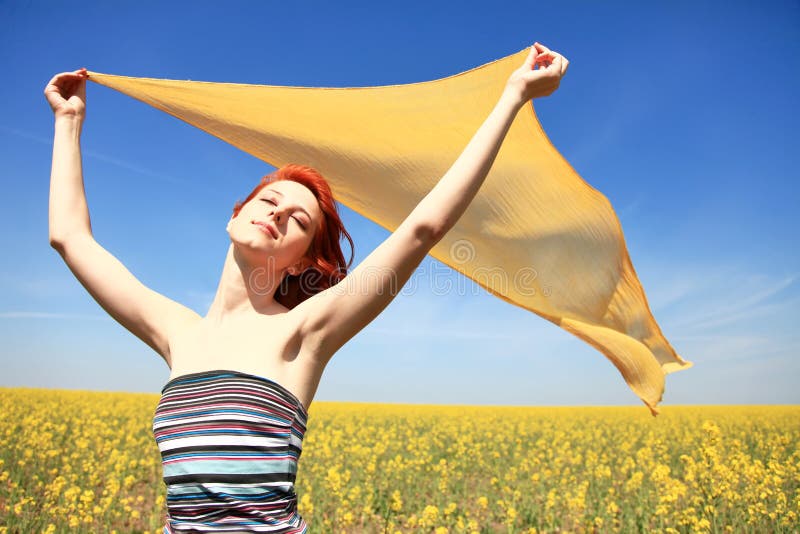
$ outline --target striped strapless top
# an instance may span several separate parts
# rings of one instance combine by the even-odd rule
[[[308,414],[301,402],[283,386],[267,378],[236,371],[214,370],[180,376],[166,383],[154,415],[153,432],[162,457],[163,477],[166,487],[167,522],[162,532],[246,532],[305,533],[308,525],[297,512],[297,498],[294,485]]]

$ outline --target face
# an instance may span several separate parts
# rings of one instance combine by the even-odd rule
[[[242,207],[237,217],[230,219],[227,229],[233,242],[252,250],[273,257],[279,269],[287,268],[290,274],[300,274],[309,263],[304,256],[310,245],[322,214],[316,199],[310,190],[297,182],[282,180],[266,185],[261,191]]]

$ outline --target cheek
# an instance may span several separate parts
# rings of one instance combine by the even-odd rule
[[[241,225],[243,218],[244,214],[240,212],[240,213],[237,217],[230,219],[225,229],[229,232],[234,229]]]
[[[300,236],[296,235],[291,241],[291,247],[296,250],[302,253],[307,249],[309,245],[309,241],[305,235]]]
[[[230,220],[226,227],[226,231],[230,236],[237,235],[243,235],[243,231],[246,234],[250,226],[249,219],[247,219],[247,213],[241,212],[235,219]]]

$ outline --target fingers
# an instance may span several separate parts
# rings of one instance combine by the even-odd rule
[[[48,83],[47,85],[58,85],[59,82],[63,80],[68,79],[76,74],[68,72],[63,72],[65,73],[60,73],[55,75]]]
[[[554,69],[561,77],[566,73],[569,63],[569,61],[563,56],[551,50],[543,44],[537,42],[533,45],[539,53],[535,60],[536,63],[544,63],[549,61],[551,65],[556,64],[558,67]],[[545,67],[549,67],[549,65],[545,65]]]
[[[536,48],[539,55],[546,55],[551,53],[551,50],[544,45],[540,43],[536,42],[534,45]]]
[[[56,75],[49,81],[44,90],[45,95],[52,105],[56,104],[65,100],[70,100],[74,97],[85,103],[86,99],[86,81],[88,78],[88,74],[85,68],[70,72],[63,72]]]
[[[546,57],[549,62],[550,63],[543,67],[546,76],[550,77],[554,80],[557,85],[560,80],[562,69],[561,70],[562,65],[561,58],[558,54],[548,52]]]
[[[542,56],[551,51],[542,45],[536,41],[532,47],[531,46],[530,52],[526,60],[526,64],[533,66],[535,65],[535,63],[541,62]]]
[[[551,64],[546,68],[549,70],[560,79],[565,74],[568,67],[568,60],[561,55],[556,53],[551,53],[553,58]]]
[[[78,88],[77,93],[78,97],[83,101],[86,102],[86,84],[87,86],[86,80],[88,79],[88,75],[85,68],[81,69],[80,76],[80,80],[78,84]]]
[[[557,55],[559,62],[559,68],[560,76],[563,77],[567,70],[569,63],[569,62],[563,55],[557,54]]]
[[[529,50],[524,64],[512,73],[508,83],[513,87],[515,91],[519,90],[523,98],[535,98],[552,94],[559,86],[561,79],[566,72],[569,62],[565,57],[536,41]]]
[[[77,83],[82,84],[89,78],[85,68],[70,72],[63,72],[56,75],[48,82],[47,86],[54,86],[58,88],[65,88],[73,85]]]
[[[537,50],[535,45],[533,45],[530,49],[529,53],[525,61],[525,65],[532,67],[535,65],[535,59],[538,54],[538,50]]]
[[[79,80],[85,79],[89,76],[86,73],[86,69],[80,69],[75,71],[69,72],[63,72],[56,75],[48,82],[48,85],[53,85],[58,86],[62,85],[66,82],[73,82]]]

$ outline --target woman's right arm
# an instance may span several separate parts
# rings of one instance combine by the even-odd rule
[[[46,86],[45,95],[55,115],[55,128],[49,202],[49,243],[62,257],[75,276],[91,295],[114,319],[160,354],[171,369],[172,363],[169,347],[170,339],[181,330],[200,318],[198,314],[146,287],[129,272],[122,263],[96,242],[92,234],[83,182],[80,147],[80,136],[85,113],[85,87],[87,75],[85,69],[58,74]]]
[[[45,88],[45,95],[55,115],[55,129],[51,173],[49,215],[49,232],[51,245],[58,250],[58,246],[71,234],[91,234],[91,230],[82,177],[80,146],[80,136],[85,113],[85,87],[86,79],[85,68],[71,73],[62,73],[54,77]]]

